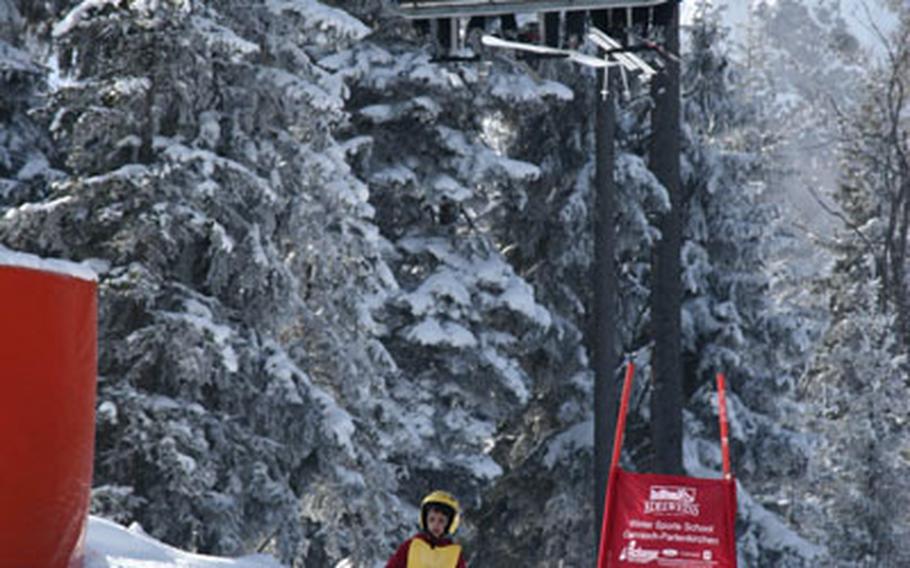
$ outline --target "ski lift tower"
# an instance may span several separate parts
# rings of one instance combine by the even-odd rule
[[[654,468],[662,473],[680,473],[682,457],[681,438],[682,372],[680,338],[681,285],[680,272],[681,223],[680,168],[679,0],[398,0],[398,11],[420,30],[431,35],[443,53],[456,54],[476,28],[483,34],[484,46],[522,51],[528,56],[563,57],[580,64],[597,67],[604,94],[596,109],[596,201],[593,214],[594,238],[593,297],[591,335],[588,341],[595,373],[594,434],[595,529],[600,528],[620,394],[618,377],[613,376],[620,360],[616,334],[618,284],[614,262],[616,214],[614,168],[615,97],[611,86],[618,70],[625,86],[628,74],[635,74],[641,83],[649,82],[654,102],[649,166],[670,193],[671,210],[658,221],[663,236],[653,255],[652,278],[655,284],[651,299],[653,392],[651,434],[656,456]],[[602,60],[574,50],[586,37],[597,47]],[[519,27],[519,19],[532,25]]]

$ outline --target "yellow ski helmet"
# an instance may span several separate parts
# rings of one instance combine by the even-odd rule
[[[449,522],[445,532],[450,535],[454,535],[460,523],[460,504],[451,494],[445,491],[435,490],[424,497],[421,503],[420,512],[420,529],[427,532],[427,513],[431,506],[438,508],[446,512],[449,517]]]

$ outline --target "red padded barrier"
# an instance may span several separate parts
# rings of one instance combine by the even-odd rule
[[[96,282],[68,274],[0,264],[0,567],[29,568],[73,568],[82,566],[82,547],[90,496],[94,442],[94,413],[97,364],[97,307]]]

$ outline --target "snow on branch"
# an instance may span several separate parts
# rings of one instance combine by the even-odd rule
[[[526,74],[494,74],[488,79],[491,93],[496,98],[508,103],[522,103],[535,102],[550,98],[560,101],[571,101],[575,98],[572,90],[564,84],[549,80],[535,80]]]
[[[41,69],[32,59],[29,54],[12,46],[1,40],[0,41],[0,74],[11,73],[23,73],[27,74],[38,75],[42,73]]]
[[[308,26],[322,32],[328,32],[332,35],[352,41],[358,41],[371,32],[370,28],[354,17],[342,10],[330,7],[314,0],[267,0],[266,6],[274,15],[282,16],[288,13],[297,14],[306,22]],[[318,44],[324,41],[317,41]]]
[[[52,32],[53,37],[57,38],[67,34],[80,23],[88,14],[91,10],[100,10],[107,6],[116,7],[121,4],[121,0],[84,0],[70,11],[61,21],[54,25]]]
[[[322,426],[326,434],[332,436],[337,443],[343,448],[350,457],[354,457],[354,447],[353,438],[356,428],[353,418],[350,413],[339,405],[334,396],[324,389],[313,383],[309,375],[297,366],[284,349],[274,341],[268,341],[266,347],[274,352],[267,359],[265,367],[270,377],[279,382],[292,401],[297,402],[301,400],[300,394],[305,393],[320,406],[322,417]]]
[[[238,60],[244,56],[260,52],[260,46],[239,36],[231,29],[221,25],[208,18],[199,16],[193,16],[192,22],[207,45],[216,48],[226,51],[233,59]]]

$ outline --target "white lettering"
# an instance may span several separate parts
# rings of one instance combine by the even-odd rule
[[[720,542],[718,538],[699,535],[680,534],[672,533],[661,533],[660,539],[669,542],[682,542],[696,544],[700,544],[712,546],[718,546]]]
[[[655,540],[658,538],[658,534],[655,532],[644,532],[629,530],[625,530],[623,533],[623,539],[628,540],[634,539],[645,540]]]
[[[699,516],[700,512],[700,506],[698,503],[685,501],[656,501],[650,500],[644,502],[644,514],[661,514],[678,515]]]

